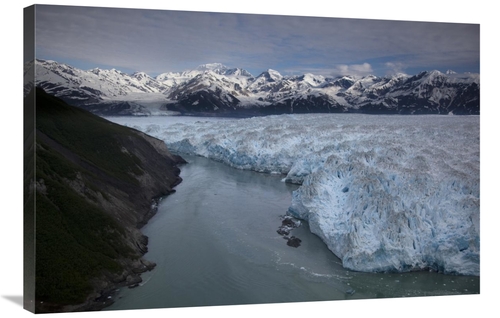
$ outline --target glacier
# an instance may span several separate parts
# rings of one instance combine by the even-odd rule
[[[165,141],[171,151],[202,156],[222,162],[236,168],[283,175],[283,181],[301,185],[293,194],[288,214],[308,222],[311,231],[322,239],[330,250],[341,259],[344,267],[351,270],[373,272],[400,272],[428,270],[451,274],[479,276],[480,242],[479,188],[480,142],[479,116],[458,116],[422,115],[416,116],[349,114],[295,114],[237,119],[194,119],[169,125],[166,120],[144,120],[140,122],[132,118],[118,117],[111,120],[142,131]]]

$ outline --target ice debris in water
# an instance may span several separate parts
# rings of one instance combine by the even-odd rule
[[[166,126],[145,124],[136,128],[164,140],[172,151],[204,156],[238,168],[286,175],[283,180],[302,185],[294,192],[289,212],[292,216],[308,221],[312,232],[321,237],[331,251],[339,257],[346,268],[361,271],[393,271],[400,272],[423,269],[455,274],[479,275],[479,116],[450,116],[436,115],[414,116],[397,116],[350,114],[308,114],[259,117],[246,119],[196,122]]]

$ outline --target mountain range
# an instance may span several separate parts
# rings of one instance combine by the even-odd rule
[[[153,77],[143,72],[128,74],[115,69],[105,70],[97,68],[84,70],[53,61],[37,59],[25,65],[24,74],[35,74],[35,85],[71,104],[84,108],[100,115],[160,115],[172,111],[188,115],[247,116],[292,113],[345,113],[350,112],[396,114],[479,114],[480,94],[480,74],[431,71],[425,71],[415,75],[400,73],[388,76],[349,76],[327,77],[313,74],[291,75],[284,76],[275,70],[269,69],[256,76],[241,68],[231,68],[219,63],[204,64],[195,69],[182,72],[169,72]],[[33,83],[24,82],[25,95],[32,88]]]

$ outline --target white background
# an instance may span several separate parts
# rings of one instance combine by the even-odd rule
[[[85,313],[71,313],[57,314],[58,317],[132,317],[138,315],[180,317],[210,316],[225,317],[250,317],[261,316],[298,317],[308,315],[324,315],[328,317],[390,317],[395,316],[414,317],[492,317],[498,315],[498,274],[496,270],[499,237],[497,233],[499,209],[495,203],[499,164],[496,159],[499,133],[497,126],[499,101],[492,96],[498,93],[498,81],[494,81],[500,70],[495,59],[498,55],[497,45],[499,36],[498,11],[493,1],[435,1],[423,0],[410,2],[386,0],[323,1],[319,0],[297,1],[272,1],[268,0],[238,1],[214,0],[210,1],[190,0],[163,3],[159,1],[100,0],[96,1],[62,1],[40,2],[36,4],[76,5],[219,12],[275,14],[422,21],[470,23],[481,24],[481,295],[448,296],[402,299],[361,300],[240,306],[143,310]],[[0,313],[5,317],[24,317],[32,314],[23,309],[21,304],[11,300],[19,298],[23,292],[22,175],[22,157],[23,149],[22,122],[23,8],[35,3],[26,1],[11,1],[3,3],[0,13],[1,29],[0,89],[1,125],[0,203],[1,266],[0,273]]]

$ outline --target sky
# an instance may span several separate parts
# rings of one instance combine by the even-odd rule
[[[177,72],[195,68],[201,64],[218,62],[230,67],[239,67],[247,70],[255,76],[268,69],[274,69],[285,75],[310,73],[327,76],[352,75],[372,75],[382,76],[402,72],[410,75],[432,70],[479,73],[479,24],[469,23],[419,22],[404,21],[263,14],[202,12],[191,11],[39,5],[36,11],[36,58],[53,60],[86,70],[96,67],[108,69],[114,68],[128,73],[142,71],[154,76],[166,72]]]

